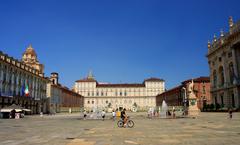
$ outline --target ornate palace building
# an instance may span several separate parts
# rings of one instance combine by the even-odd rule
[[[46,101],[45,103],[46,95],[46,86],[49,80],[43,76],[43,69],[35,68],[36,65],[32,66],[26,63],[30,62],[34,64],[37,60],[36,54],[32,48],[33,47],[29,47],[23,55],[23,62],[17,60],[0,51],[0,108],[11,105],[13,103],[17,104],[25,108],[31,109],[33,114],[41,112],[41,111],[46,112]]]
[[[93,110],[93,108],[108,109],[106,108],[120,109],[125,108],[129,110],[136,109],[145,110],[149,108],[150,107],[155,107],[156,105],[156,95],[161,93],[164,92],[165,88],[165,81],[161,79],[155,78],[146,79],[143,83],[135,84],[116,84],[102,83],[98,83],[94,78],[91,73],[90,73],[87,78],[79,80],[78,79],[75,83],[74,90],[78,93],[84,96],[84,107],[89,110]]]
[[[48,102],[47,104],[49,113],[53,113],[66,112],[72,111],[70,112],[78,112],[82,110],[84,101],[84,97],[77,93],[71,90],[66,87],[62,86],[59,82],[59,78],[58,73],[54,72],[52,73],[51,74],[50,81],[47,85],[47,94]]]
[[[234,23],[232,17],[229,18],[229,32],[225,33],[222,30],[219,39],[214,34],[214,38],[212,43],[208,42],[208,52],[207,57],[210,70],[211,92],[213,99],[214,103],[225,107],[226,109],[230,107],[235,108],[240,108],[240,21]]]
[[[212,102],[210,92],[210,81],[209,77],[200,77],[196,78],[191,80],[191,79],[182,82],[181,85],[178,86],[166,91],[161,94],[157,95],[156,100],[156,104],[157,106],[161,106],[164,99],[166,101],[167,105],[172,106],[182,106],[186,105],[184,103],[188,104],[187,102],[190,96],[190,89],[189,85],[193,82],[193,89],[192,87],[193,92],[196,97],[197,107],[202,110],[204,105],[213,103]]]

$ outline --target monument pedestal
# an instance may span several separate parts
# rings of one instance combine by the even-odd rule
[[[199,115],[200,111],[197,106],[197,102],[196,99],[189,99],[188,115],[188,116],[193,117],[197,117]]]

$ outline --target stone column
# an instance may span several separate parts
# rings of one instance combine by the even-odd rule
[[[233,78],[237,80],[235,80],[237,84],[238,82],[239,84],[239,76],[240,78],[238,70],[237,57],[240,57],[240,56],[237,56],[235,48],[231,48],[232,52],[233,61],[234,75],[235,78]],[[240,107],[240,88],[236,86],[237,87],[236,90],[236,100],[235,103],[236,101],[236,106],[237,108]]]

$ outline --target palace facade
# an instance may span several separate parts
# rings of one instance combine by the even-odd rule
[[[77,93],[61,85],[58,80],[59,80],[59,78],[58,73],[54,72],[52,72],[50,77],[50,81],[47,85],[48,111],[48,112],[52,114],[56,113],[65,112],[79,112],[82,110],[84,103],[84,97]]]
[[[218,104],[226,108],[231,108],[240,109],[240,21],[234,23],[231,16],[229,19],[229,32],[225,33],[222,30],[219,39],[214,34],[214,38],[212,42],[208,41],[208,52],[207,57],[210,70],[211,92],[212,98],[215,105]]]
[[[125,108],[129,110],[137,109],[140,110],[145,110],[149,108],[150,107],[155,107],[156,105],[156,95],[161,93],[165,91],[165,81],[162,79],[156,78],[152,78],[146,79],[143,83],[131,84],[116,84],[104,83],[100,83],[96,80],[94,78],[91,73],[90,73],[87,78],[82,79],[75,82],[74,91],[84,96],[84,107],[88,110],[93,110],[94,108],[103,109],[111,108],[112,109],[121,109]]]
[[[156,105],[161,107],[163,100],[165,100],[168,106],[183,106],[188,104],[188,102],[187,102],[190,96],[190,89],[189,85],[193,82],[193,89],[192,87],[193,92],[196,97],[196,100],[198,109],[202,110],[204,105],[213,103],[212,102],[212,100],[210,92],[210,81],[209,77],[197,77],[199,78],[191,79],[187,80],[182,82],[181,85],[178,86],[166,91],[161,94],[157,95],[156,100]]]
[[[0,108],[2,108],[10,105],[13,103],[17,104],[25,108],[32,109],[31,114],[34,114],[42,112],[46,112],[47,107],[46,104],[46,86],[48,82],[48,79],[44,77],[42,72],[35,68],[27,64],[7,55],[0,51]],[[28,53],[29,52],[29,48],[27,48]]]

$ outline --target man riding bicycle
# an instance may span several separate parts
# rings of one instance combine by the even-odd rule
[[[126,114],[126,110],[125,107],[121,113],[121,119],[122,119],[124,123],[124,127],[126,127],[126,123],[128,119],[127,115]]]

